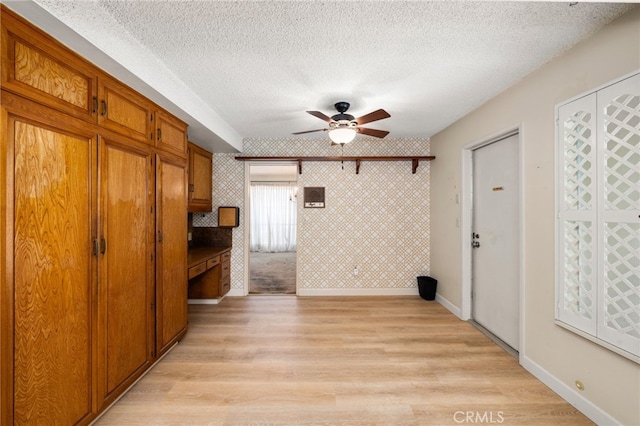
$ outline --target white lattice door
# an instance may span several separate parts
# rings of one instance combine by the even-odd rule
[[[603,160],[598,175],[599,192],[603,201],[599,207],[599,240],[603,243],[597,255],[602,261],[598,273],[602,284],[599,288],[598,321],[598,336],[604,340],[640,356],[640,74],[597,92],[598,120],[598,141]]]
[[[640,356],[640,75],[635,75],[591,94],[561,106],[558,110],[558,266],[557,319],[565,323],[635,356]]]
[[[559,293],[559,320],[594,335],[596,330],[595,298],[596,260],[594,250],[595,228],[597,208],[593,205],[595,201],[596,163],[596,95],[592,94],[559,108],[559,117],[562,136],[560,149],[562,156],[560,187],[560,232],[563,236],[559,242],[559,251],[562,259],[559,263],[559,281],[564,283],[564,288]]]

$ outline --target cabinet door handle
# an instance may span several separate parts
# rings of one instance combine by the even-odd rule
[[[99,251],[99,243],[98,239],[94,239],[93,242],[93,255],[96,257]]]
[[[103,256],[106,252],[107,244],[106,245],[106,240],[103,236],[100,240],[100,252]]]
[[[98,100],[96,96],[94,96],[93,99],[93,112],[95,115],[98,111]]]
[[[161,128],[157,128],[157,139],[159,142],[162,138],[162,135]]]
[[[162,242],[163,240],[163,235],[162,231],[158,231],[158,242]]]
[[[107,103],[105,99],[101,100],[102,106],[102,116],[105,117],[107,116]]]

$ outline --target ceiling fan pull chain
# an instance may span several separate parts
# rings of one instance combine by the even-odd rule
[[[341,146],[341,156],[344,156],[344,143],[342,143]],[[344,160],[341,161],[342,169],[344,172]]]

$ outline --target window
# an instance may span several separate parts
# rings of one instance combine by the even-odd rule
[[[272,185],[266,184],[252,183],[250,190],[251,213],[250,218],[250,251],[271,252],[296,252],[296,235],[297,221],[296,210],[297,186],[288,184]]]
[[[557,209],[556,232],[557,240],[556,323],[640,363],[640,73],[577,99],[560,105],[556,113],[557,196],[556,205]]]

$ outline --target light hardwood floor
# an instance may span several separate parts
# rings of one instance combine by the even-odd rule
[[[339,297],[251,296],[243,298],[225,298],[220,305],[189,305],[189,333],[160,363],[98,421],[99,425],[144,425],[163,424],[214,425],[280,424],[293,425],[442,425],[472,424],[467,415],[476,423],[532,425],[571,425],[592,424],[588,419],[527,372],[510,356],[471,325],[458,319],[437,303],[425,301],[417,297]]]

